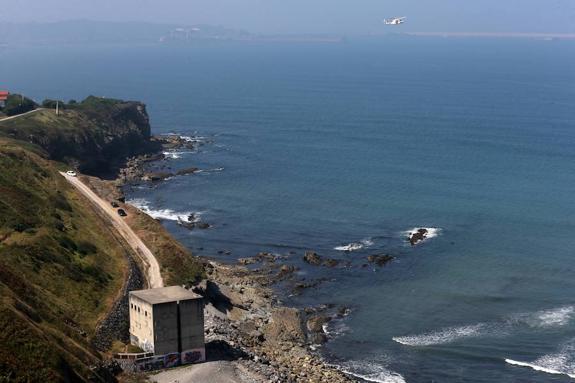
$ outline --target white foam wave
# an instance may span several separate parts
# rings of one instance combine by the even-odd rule
[[[399,337],[394,337],[393,340],[398,343],[409,346],[426,346],[446,344],[465,338],[470,338],[482,336],[504,336],[509,334],[515,328],[519,327],[546,328],[563,326],[568,324],[575,315],[575,306],[565,306],[557,308],[527,313],[514,314],[502,320],[489,323],[481,323],[443,329],[422,334]]]
[[[536,313],[535,318],[537,320],[535,324],[540,327],[553,327],[562,326],[568,324],[572,317],[575,312],[575,306],[567,306],[549,310],[541,311]]]
[[[348,244],[335,247],[334,250],[348,252],[356,251],[373,245],[374,244],[372,240],[368,238],[366,238],[359,242],[353,242]]]
[[[539,362],[530,363],[518,361],[510,359],[505,359],[505,362],[509,364],[524,367],[528,367],[534,370],[543,372],[551,374],[562,375],[566,375],[572,378],[575,378],[575,371],[571,372],[567,372],[547,367],[537,364]],[[562,362],[559,360],[554,359],[550,361],[552,366]]]
[[[506,363],[522,367],[528,367],[535,370],[551,374],[565,375],[575,379],[575,340],[571,340],[571,341],[563,345],[560,350],[556,353],[545,355],[532,362],[524,362],[511,359],[505,359]]]
[[[339,320],[335,319],[331,321],[322,325],[322,329],[325,335],[330,336],[328,337],[332,338],[338,337],[349,331],[349,327],[341,320]]]
[[[347,374],[369,382],[382,383],[406,383],[405,379],[399,374],[389,370],[380,364],[366,361],[349,361],[335,367]]]
[[[425,346],[438,345],[450,343],[460,339],[480,336],[488,326],[486,324],[480,323],[480,324],[456,327],[448,328],[433,332],[417,335],[398,337],[392,337],[393,340],[398,343],[409,346]]]
[[[179,159],[185,154],[190,152],[180,151],[166,151],[161,154],[163,154],[165,158],[175,159]]]
[[[199,136],[191,136],[179,135],[179,138],[187,142],[194,143],[200,143],[205,141],[209,138],[205,137]]]
[[[206,173],[219,172],[224,171],[224,168],[222,167],[218,167],[220,168],[206,169],[202,169],[198,170],[194,173]]]
[[[188,218],[192,215],[195,217],[194,221],[200,221],[200,213],[194,212],[177,212],[171,209],[154,209],[150,206],[150,202],[144,199],[134,199],[127,202],[141,210],[143,212],[155,219],[176,221],[181,220],[188,222]]]

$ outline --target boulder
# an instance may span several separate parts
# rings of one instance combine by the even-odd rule
[[[266,341],[276,343],[284,341],[300,343],[304,343],[306,338],[303,326],[301,314],[299,310],[292,308],[277,308],[272,312],[271,321],[264,327],[264,334]]]
[[[316,315],[312,316],[307,320],[306,324],[308,331],[313,332],[323,332],[323,325],[329,322],[331,318],[329,316],[319,314],[321,315]]]

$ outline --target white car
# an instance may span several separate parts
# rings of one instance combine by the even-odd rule
[[[72,177],[76,177],[77,175],[77,173],[71,170],[70,170],[66,172],[67,175]]]

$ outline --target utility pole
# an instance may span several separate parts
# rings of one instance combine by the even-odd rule
[[[59,101],[57,101],[56,106],[56,114],[58,117],[59,113]]]

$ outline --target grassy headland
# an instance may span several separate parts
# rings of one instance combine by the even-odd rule
[[[0,123],[0,329],[0,381],[104,381],[105,376],[89,367],[98,362],[100,355],[92,344],[97,323],[107,315],[123,285],[128,267],[125,248],[113,236],[108,225],[94,211],[91,205],[57,172],[73,166],[88,174],[112,176],[128,157],[157,149],[150,140],[150,128],[144,104],[90,97],[81,103],[69,105],[58,115],[50,108]],[[133,219],[144,239],[157,254],[170,283],[183,283],[202,274],[202,266],[180,245],[175,243],[157,222],[149,222],[135,215]]]
[[[80,103],[61,104],[59,116],[54,109],[45,109],[11,120],[0,122],[0,135],[35,144],[44,149],[52,160],[64,162],[76,167],[82,172],[102,176],[113,177],[128,157],[157,150],[159,145],[150,140],[150,125],[144,104],[111,99],[104,99],[91,96]]]

